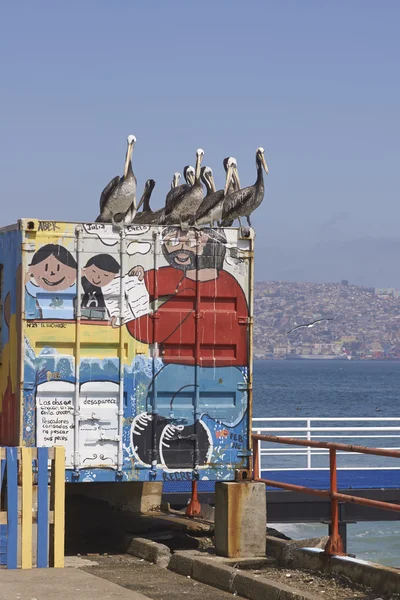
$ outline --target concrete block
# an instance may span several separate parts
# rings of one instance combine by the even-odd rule
[[[162,544],[142,538],[131,537],[128,541],[127,548],[127,553],[155,564],[162,568],[167,568],[171,558],[171,553],[168,547]]]
[[[189,556],[188,556],[186,552],[175,552],[171,557],[168,567],[168,569],[174,572],[187,577],[189,576],[192,577],[193,575],[193,568],[194,558]]]
[[[161,505],[162,489],[162,482],[111,482],[99,483],[93,482],[78,485],[74,483],[67,487],[67,496],[77,494],[81,496],[106,502],[113,508],[117,510],[134,514],[144,514],[159,509]]]
[[[233,558],[256,556],[265,556],[266,536],[266,503],[265,484],[257,482],[242,481],[238,482],[217,482],[215,488],[215,546],[217,555]]]
[[[196,580],[209,585],[229,592],[231,589],[232,583],[235,576],[235,570],[228,566],[221,564],[216,564],[209,560],[194,559],[193,564],[193,571],[192,576]]]
[[[299,592],[292,589],[283,583],[272,581],[264,577],[255,577],[255,575],[237,573],[234,579],[231,592],[248,599],[253,600],[320,600],[320,597],[306,592]]]

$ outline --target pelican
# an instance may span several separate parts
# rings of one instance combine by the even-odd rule
[[[200,176],[201,174],[201,162],[205,152],[201,149],[196,150],[196,157],[195,180],[192,186],[177,195],[172,202],[166,210],[166,214],[167,224],[179,224],[182,228],[186,229],[201,203],[203,199],[203,190]],[[176,190],[184,186],[179,186]]]
[[[225,196],[224,188],[216,192],[212,169],[206,166],[202,171],[202,179],[207,188],[207,193],[196,213],[194,219],[196,225],[208,224],[212,227],[215,221],[219,221],[222,217],[222,213]],[[230,168],[232,174],[231,181],[228,190],[234,191],[240,184],[237,168],[237,164],[236,159],[232,157],[228,157],[222,161],[227,175]]]
[[[178,172],[175,172],[174,175],[171,185],[171,189],[178,187],[181,176],[182,175]],[[193,175],[194,173],[194,169],[191,167],[186,167],[188,170],[189,168],[193,169]]]
[[[148,179],[145,184],[145,187],[140,201],[137,207],[137,211],[143,205],[142,211],[140,213],[136,211],[136,215],[132,221],[134,223],[147,223],[149,219],[151,219],[153,212],[150,207],[150,198],[156,183],[153,179]]]
[[[133,135],[129,135],[127,139],[128,144],[125,161],[124,175],[120,178],[118,175],[110,181],[104,189],[100,198],[100,215],[97,217],[96,222],[113,222],[115,225],[114,215],[120,214],[125,216],[128,211],[136,213],[136,185],[137,181],[132,169],[132,155],[134,146],[137,138]]]
[[[263,168],[268,175],[268,168],[264,156],[264,149],[260,147],[256,152],[257,179],[254,185],[245,188],[230,194],[225,198],[222,215],[222,226],[226,226],[228,222],[237,218],[241,227],[240,217],[246,216],[249,227],[251,227],[250,214],[262,203],[264,196],[264,189]],[[225,192],[227,192],[230,182],[232,172],[232,166],[228,171],[225,188]]]
[[[232,176],[230,181],[228,185],[228,188],[226,192],[226,196],[236,191],[240,191],[240,183],[237,170],[237,162],[235,168],[235,176]],[[224,159],[223,164],[227,176],[228,170],[228,160],[233,157],[228,157]],[[228,227],[232,226],[234,219],[229,220],[225,221],[224,226]],[[219,227],[221,222],[218,222]]]
[[[175,173],[171,186],[171,190],[167,194],[165,202],[165,208],[166,214],[169,214],[178,198],[194,184],[195,174],[195,169],[191,166],[185,166],[183,171],[186,184],[178,185],[180,177],[180,173]]]

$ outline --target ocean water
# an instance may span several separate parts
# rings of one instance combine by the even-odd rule
[[[254,361],[254,374],[253,417],[400,417],[400,362],[368,362],[324,360],[304,360],[300,361]],[[394,567],[400,567],[400,520],[396,522],[362,522],[348,526],[348,551],[363,559]],[[327,535],[327,526],[320,524],[270,524],[294,539],[300,539]],[[355,440],[356,444],[363,444],[363,440]],[[391,445],[400,445],[397,440]]]

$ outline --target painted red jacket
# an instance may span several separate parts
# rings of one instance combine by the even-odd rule
[[[234,277],[226,271],[221,270],[217,278],[211,281],[199,282],[200,290],[200,302],[198,323],[200,343],[200,354],[198,364],[205,367],[212,366],[246,366],[248,361],[247,323],[248,311],[246,299],[242,289]],[[185,277],[184,272],[172,267],[161,267],[157,274],[157,298],[163,303],[153,315],[145,315],[126,324],[128,330],[135,339],[145,343],[158,343],[160,356],[167,363],[174,363],[192,365],[196,364],[195,349],[195,322],[196,282]],[[145,272],[145,282],[152,302],[156,300],[155,293],[154,270]]]

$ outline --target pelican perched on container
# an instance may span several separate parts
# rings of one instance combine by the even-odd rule
[[[178,172],[175,172],[171,184],[171,189],[178,187],[181,176],[182,175]],[[194,171],[193,167],[184,167],[187,169],[193,169],[193,174],[194,176]]]
[[[153,212],[150,207],[150,198],[156,183],[153,179],[148,179],[145,184],[145,187],[140,201],[137,207],[136,215],[132,221],[134,223],[146,223],[152,218]],[[143,206],[142,211],[138,212],[142,204]]]
[[[191,166],[185,166],[183,172],[186,183],[179,185],[180,173],[175,173],[172,181],[171,188],[166,197],[165,204],[165,209],[167,215],[172,211],[173,207],[180,196],[186,191],[188,191],[195,181],[195,169]]]
[[[125,161],[124,174],[122,177],[117,176],[110,181],[104,189],[101,195],[100,202],[100,214],[96,220],[98,222],[112,222],[115,224],[114,216],[118,214],[125,216],[129,210],[131,214],[136,212],[136,186],[137,182],[132,167],[132,154],[136,139],[134,135],[129,135],[127,140],[128,144]]]
[[[268,168],[264,156],[264,149],[260,147],[256,152],[257,179],[254,185],[242,189],[227,195],[224,201],[222,216],[222,227],[237,218],[241,227],[240,217],[246,217],[249,226],[251,227],[250,214],[262,203],[264,196],[264,189],[263,168],[268,175]],[[233,172],[233,167],[230,167],[227,174],[225,192],[228,190]]]
[[[193,185],[186,189],[175,198],[169,208],[168,210],[166,205],[166,216],[167,224],[179,224],[182,229],[187,229],[192,219],[203,199],[203,190],[200,176],[201,174],[201,162],[205,152],[201,149],[196,150],[196,158],[195,179]],[[177,189],[184,186],[179,186]]]
[[[208,224],[212,227],[215,221],[219,221],[222,217],[222,213],[225,196],[225,190],[223,189],[216,191],[212,169],[206,166],[202,171],[202,180],[205,184],[207,189],[207,194],[204,198],[194,217],[194,225]],[[240,186],[239,176],[237,170],[237,164],[236,159],[232,157],[225,158],[223,162],[227,177],[229,167],[231,170],[231,180],[228,192],[233,191]]]

